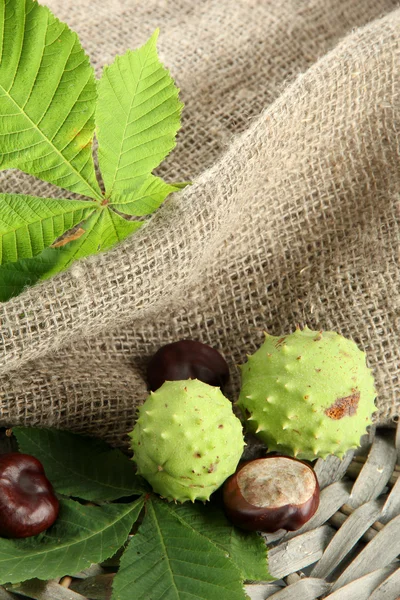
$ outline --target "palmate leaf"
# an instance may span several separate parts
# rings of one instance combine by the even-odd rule
[[[180,124],[180,114],[183,106],[178,97],[178,90],[168,72],[159,61],[156,50],[157,32],[140,48],[117,57],[112,65],[105,67],[98,85],[98,99],[96,111],[96,123],[99,146],[99,162],[108,198],[130,190],[136,179],[150,174],[175,146],[175,136]]]
[[[31,258],[41,253],[43,249],[51,245],[57,238],[89,216],[98,207],[97,203],[84,201],[33,197],[20,194],[0,194],[0,265],[9,262],[15,262],[24,258]]]
[[[47,248],[35,258],[26,259],[0,266],[0,301],[3,302],[20,293],[26,286],[35,284],[40,280],[47,279],[53,275],[67,268],[76,260],[107,249],[126,238],[130,234],[138,230],[144,223],[136,221],[129,221],[121,217],[107,206],[98,206],[96,211],[81,225],[82,235],[77,239],[68,243],[64,246],[56,248]]]
[[[49,9],[34,0],[0,0],[0,169],[17,168],[68,190],[101,200],[102,196],[95,175],[92,156],[92,144],[96,95],[96,85],[94,73],[75,33],[53,16]]]
[[[0,538],[0,583],[15,583],[33,578],[50,579],[78,572],[94,563],[100,562],[112,556],[125,542],[134,523],[138,517],[143,505],[143,498],[129,504],[113,504],[100,507],[86,506],[71,500],[60,500],[60,514],[54,525],[42,535],[17,540]]]
[[[67,189],[95,199],[97,204],[87,203],[81,213],[78,202],[64,210],[64,201],[43,199],[40,206],[32,197],[26,197],[25,203],[15,195],[0,203],[0,301],[4,302],[22,292],[24,288],[65,270],[76,260],[107,249],[139,229],[145,222],[131,221],[123,217],[151,215],[169,194],[185,187],[186,183],[167,184],[150,173],[175,146],[175,136],[180,124],[181,103],[178,98],[178,90],[168,72],[159,61],[156,49],[157,32],[139,49],[116,58],[113,64],[105,68],[98,86],[96,117],[99,142],[99,161],[106,189],[105,195],[99,188],[93,166],[92,144],[97,93],[93,71],[76,35],[54,17],[49,10],[33,0],[0,0],[0,168],[17,168]],[[58,247],[53,247],[54,240],[66,232]],[[78,231],[67,231],[79,224]]]
[[[13,432],[17,439],[20,451],[35,456],[42,464],[47,476],[58,493],[91,501],[109,501],[132,495],[139,495],[146,491],[143,481],[140,477],[136,476],[133,462],[127,456],[117,449],[113,449],[104,442],[100,440],[54,429],[47,429],[16,427]]]
[[[146,504],[146,514],[137,534],[133,536],[121,559],[119,571],[115,577],[113,588],[113,600],[149,600],[208,600],[221,600],[225,598],[232,600],[244,600],[246,596],[242,585],[240,572],[224,551],[219,548],[205,537],[183,523],[177,516],[171,506],[153,496]]]

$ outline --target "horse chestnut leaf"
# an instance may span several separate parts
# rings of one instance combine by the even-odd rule
[[[42,464],[32,456],[16,452],[0,455],[0,536],[10,538],[22,538],[37,535],[52,525],[58,516],[59,503],[55,495],[51,484],[46,477]]]
[[[313,469],[303,462],[296,459],[283,456],[272,456],[244,462],[240,464],[235,474],[226,480],[223,487],[223,499],[225,512],[228,518],[238,527],[246,530],[259,531],[271,533],[280,529],[295,530],[299,528],[310,519],[317,509],[319,504],[319,485]]]
[[[212,386],[223,387],[229,379],[229,369],[225,360],[217,350],[201,342],[189,340],[182,340],[165,345],[156,352],[148,363],[147,372],[147,379],[150,391],[155,391],[166,381],[197,379]]]

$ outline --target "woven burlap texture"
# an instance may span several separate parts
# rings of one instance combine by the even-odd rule
[[[398,371],[400,359],[399,328],[399,223],[400,11],[395,0],[235,0],[119,1],[95,4],[90,0],[47,0],[48,7],[77,31],[98,73],[117,54],[143,43],[156,27],[160,27],[159,52],[177,82],[186,106],[178,146],[159,171],[168,181],[191,179],[195,185],[170,198],[140,232],[109,252],[76,263],[70,270],[0,306],[0,424],[7,425],[55,426],[102,436],[114,444],[123,444],[135,418],[135,407],[147,397],[142,369],[148,357],[162,344],[184,338],[199,339],[221,350],[231,367],[230,397],[235,400],[239,387],[238,365],[263,342],[263,329],[277,335],[294,330],[295,324],[338,331],[354,340],[365,350],[376,377],[378,391],[376,421],[386,424],[400,413]],[[0,176],[1,190],[43,195],[66,194],[13,170]]]

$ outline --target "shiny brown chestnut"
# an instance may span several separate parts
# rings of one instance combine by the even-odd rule
[[[225,481],[223,488],[223,499],[226,516],[238,527],[247,530],[272,533],[280,529],[293,530],[298,529],[312,517],[319,505],[319,484],[313,469],[305,463],[296,459],[283,456],[272,456],[244,462],[238,466],[237,472]]]
[[[37,535],[52,525],[58,516],[59,503],[55,495],[51,484],[46,477],[42,464],[37,459],[30,455],[15,452],[6,454],[0,456],[0,536],[10,538],[23,538]]]
[[[223,387],[229,379],[229,368],[225,360],[217,350],[201,342],[190,340],[182,340],[165,345],[158,350],[149,361],[147,368],[147,378],[149,389],[154,392],[166,381],[193,379],[197,379],[207,384],[219,387]]]

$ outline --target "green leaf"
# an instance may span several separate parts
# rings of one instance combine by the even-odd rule
[[[131,189],[135,179],[151,173],[175,146],[175,136],[180,126],[180,116],[183,105],[178,98],[178,90],[168,72],[159,61],[156,48],[158,30],[141,48],[117,57],[112,65],[105,67],[98,85],[98,99],[96,111],[96,123],[99,146],[99,162],[106,189],[106,196],[111,198],[116,194],[120,194]]]
[[[139,229],[145,222],[128,221],[106,206],[98,208],[81,226],[84,233],[77,239],[68,243],[64,246],[57,248],[46,248],[41,254],[31,259],[23,259],[14,263],[9,263],[0,267],[0,301],[4,302],[21,293],[26,286],[32,285],[41,280],[47,279],[53,275],[68,268],[75,260],[106,250]]]
[[[182,189],[182,184],[168,184],[158,177],[152,175],[148,175],[134,180],[130,189],[121,194],[114,194],[109,204],[122,213],[129,215],[140,216],[148,215],[154,212],[162,203],[169,194]]]
[[[242,584],[239,571],[225,553],[204,537],[186,525],[179,519],[171,506],[153,496],[146,504],[146,514],[137,534],[133,536],[121,559],[120,568],[114,580],[113,600],[146,600],[150,599],[155,600],[220,600],[224,599],[235,600],[242,600],[246,598]]]
[[[1,120],[0,147],[0,165],[2,169],[17,168],[68,190],[101,200],[102,196],[95,175],[92,154],[92,145],[96,96],[96,85],[94,73],[75,33],[53,16],[49,9],[33,0],[9,0],[0,2],[0,116]]]
[[[44,467],[47,476],[58,493],[91,501],[109,501],[145,492],[146,488],[141,478],[135,475],[135,468],[133,462],[119,450],[113,449],[101,440],[54,429],[47,429],[16,427],[13,432],[17,439],[20,451],[34,456],[40,460]]]
[[[226,518],[222,509],[210,503],[205,506],[197,502],[192,505],[185,504],[172,507],[179,519],[191,528],[207,538],[227,553],[239,569],[244,580],[258,580],[265,581],[275,579],[269,574],[267,560],[267,549],[262,537],[255,533],[242,531],[232,525]]]
[[[93,202],[35,197],[19,194],[0,194],[0,264],[17,261],[24,258],[30,258],[37,255],[54,242],[57,238],[89,216],[99,206]]]
[[[138,517],[143,505],[143,499],[139,498],[135,503],[107,505],[100,507],[86,506],[71,500],[61,500],[59,516],[54,525],[43,534],[29,538],[15,540],[0,538],[0,584],[18,582],[33,578],[46,579],[58,578],[64,575],[78,572],[94,563],[103,561],[114,554],[125,542],[134,523]]]
[[[128,221],[106,206],[104,206],[89,217],[87,221],[81,225],[85,232],[79,239],[75,240],[60,248],[49,249],[44,251],[46,260],[50,263],[53,258],[53,265],[40,279],[46,279],[55,274],[69,267],[76,260],[109,249],[117,243],[123,240],[129,235],[139,229],[145,223],[136,221]]]
[[[14,263],[10,263],[0,266],[0,302],[5,302],[21,293],[27,287],[35,284],[54,266],[55,256],[51,252],[49,257],[47,249],[35,258],[29,259],[22,259]]]

